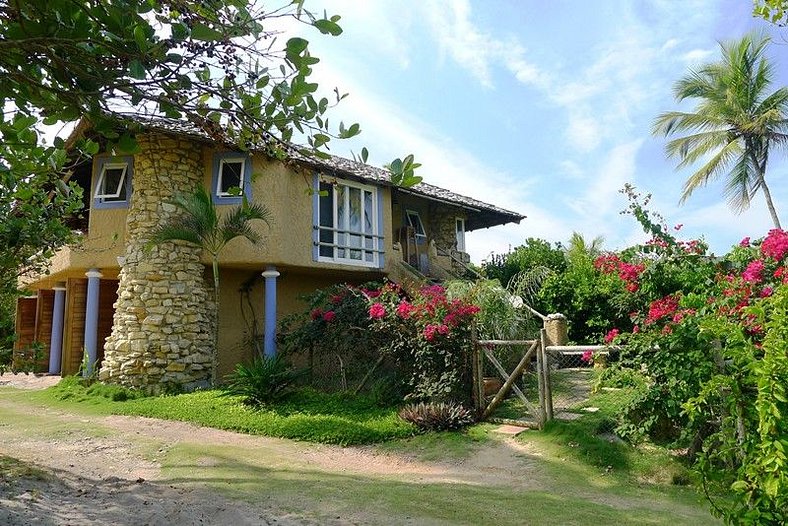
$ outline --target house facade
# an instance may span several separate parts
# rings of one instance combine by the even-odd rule
[[[61,250],[52,260],[49,273],[24,284],[33,294],[18,301],[16,356],[38,360],[38,369],[65,375],[96,368],[100,379],[153,391],[172,384],[188,389],[208,384],[215,364],[219,378],[232,371],[237,362],[251,359],[253,348],[263,341],[266,353],[274,352],[276,318],[305,308],[298,296],[338,282],[362,282],[386,277],[399,282],[430,277],[442,279],[465,272],[465,232],[521,220],[521,215],[423,183],[408,189],[392,186],[386,171],[338,157],[319,159],[294,155],[284,162],[262,153],[224,150],[196,130],[172,121],[151,121],[137,137],[138,153],[126,156],[99,154],[76,170],[71,179],[84,188],[85,210],[82,217],[70,222],[84,233],[81,244]],[[264,204],[271,212],[272,225],[256,225],[265,241],[258,246],[237,238],[227,246],[220,256],[221,309],[215,320],[210,264],[201,250],[181,242],[150,244],[152,232],[179,210],[167,201],[178,193],[189,193],[200,184],[209,190],[220,215],[240,205],[239,188],[247,198]],[[219,334],[218,364],[212,363],[215,325]],[[90,133],[89,126],[81,124],[75,133]]]

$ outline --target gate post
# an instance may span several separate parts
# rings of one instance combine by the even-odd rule
[[[568,341],[568,331],[567,318],[562,314],[558,313],[554,313],[547,316],[543,323],[543,328],[540,332],[542,352],[543,352],[542,369],[538,372],[543,378],[543,383],[546,420],[553,420],[553,404],[551,384],[550,365],[550,355],[545,348],[548,346],[559,346],[566,345]]]
[[[478,417],[484,409],[485,403],[483,383],[483,362],[482,353],[479,342],[475,323],[471,329],[472,353],[471,351],[472,367],[472,399],[475,411]]]

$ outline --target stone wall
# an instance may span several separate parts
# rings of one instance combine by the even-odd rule
[[[125,260],[122,265],[112,332],[105,345],[105,357],[99,375],[101,380],[155,392],[175,385],[187,390],[208,385],[210,381],[214,341],[213,337],[214,317],[213,294],[205,277],[206,269],[200,262],[201,250],[182,243],[166,243],[148,246],[151,233],[178,210],[166,201],[176,191],[186,191],[202,184],[204,167],[201,146],[192,142],[163,135],[146,135],[137,138],[140,150],[134,157],[133,190],[127,218]]]

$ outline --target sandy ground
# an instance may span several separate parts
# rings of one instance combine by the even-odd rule
[[[177,444],[243,447],[268,462],[299,466],[305,470],[375,477],[379,476],[411,481],[474,484],[503,484],[529,488],[538,483],[538,477],[522,477],[523,470],[538,473],[534,457],[517,453],[525,447],[511,440],[509,445],[484,449],[470,459],[444,463],[424,463],[408,457],[380,452],[370,447],[339,447],[252,436],[196,426],[186,423],[125,416],[91,417],[73,415],[50,408],[42,408],[49,422],[78,422],[110,430],[99,435],[71,431],[51,437],[0,425],[0,453],[40,467],[47,476],[0,480],[0,525],[76,525],[121,524],[147,525],[252,524],[317,524],[314,519],[227,499],[196,484],[171,484],[163,477],[160,462],[141,451],[139,444],[158,444],[160,454]],[[58,381],[58,377],[23,375],[2,375],[0,385],[24,389],[44,388]],[[6,409],[23,411],[29,408],[7,400],[1,403]],[[322,517],[318,524],[349,523],[340,517],[333,519]],[[199,460],[207,467],[215,460],[207,456]]]

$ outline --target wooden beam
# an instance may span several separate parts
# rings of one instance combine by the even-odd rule
[[[482,420],[486,419],[500,404],[511,389],[512,385],[521,375],[531,357],[538,346],[540,345],[538,341],[534,341],[527,352],[524,355],[512,373],[487,407],[482,415]]]

